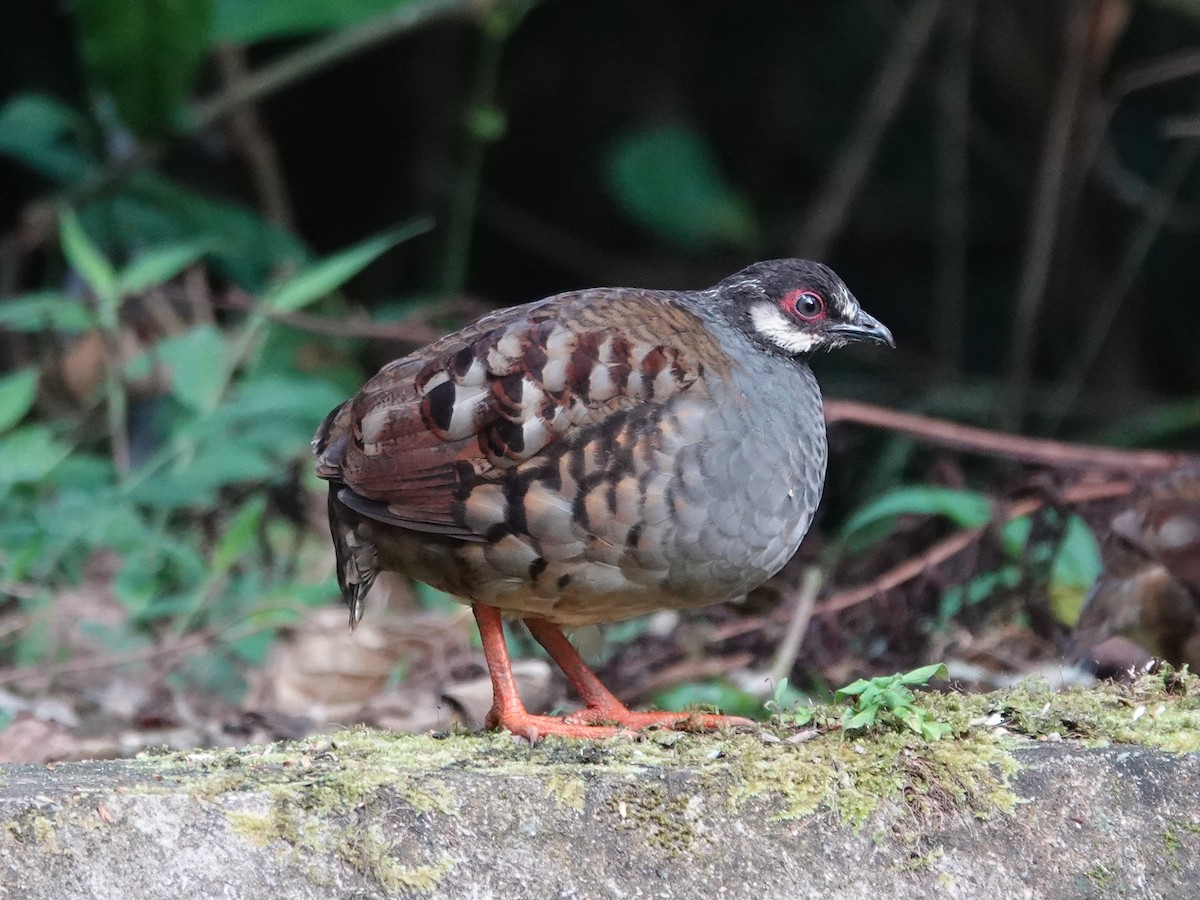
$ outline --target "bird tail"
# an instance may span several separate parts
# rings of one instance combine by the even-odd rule
[[[335,482],[330,484],[328,499],[328,518],[336,556],[337,576],[342,596],[350,611],[350,626],[353,630],[362,618],[365,599],[378,573],[376,548],[374,544],[363,536],[357,527],[362,518],[340,502],[338,495],[343,486]]]

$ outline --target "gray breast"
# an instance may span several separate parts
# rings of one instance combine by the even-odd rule
[[[704,420],[704,434],[677,451],[677,518],[672,537],[674,551],[669,580],[673,591],[720,592],[723,600],[742,595],[777,572],[793,555],[807,531],[820,500],[825,473],[827,453],[821,395],[815,379],[807,364],[759,352],[747,355],[727,382],[708,386],[715,402]]]

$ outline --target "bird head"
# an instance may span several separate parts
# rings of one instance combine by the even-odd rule
[[[819,350],[833,349],[851,342],[871,342],[896,346],[889,328],[864,311],[838,275],[822,263],[800,259],[778,259],[756,263],[720,282],[715,288],[728,316],[757,342],[790,356],[806,355]]]

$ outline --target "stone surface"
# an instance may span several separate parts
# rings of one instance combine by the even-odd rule
[[[602,745],[550,742],[533,749],[499,737],[436,740],[347,732],[323,743],[182,757],[0,769],[0,896],[8,898],[305,898],[414,896],[464,897],[962,897],[1187,897],[1200,878],[1200,753],[1173,754],[1130,744],[1086,749],[1070,742],[1027,742],[1011,749],[1019,769],[991,804],[943,773],[920,784],[925,761],[918,742],[894,763],[900,800],[887,800],[854,826],[832,808],[864,781],[851,768],[835,774],[834,791],[816,811],[799,812],[785,785],[746,787],[739,758],[762,760],[759,737],[682,737],[613,751]],[[1001,799],[1009,788],[1018,800],[1009,813]],[[807,760],[811,744],[784,748]],[[373,741],[387,744],[386,754],[363,749]]]

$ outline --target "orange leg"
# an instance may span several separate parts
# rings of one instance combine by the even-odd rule
[[[595,730],[600,724],[613,724],[635,730],[656,726],[677,730],[709,730],[723,726],[754,725],[750,720],[739,717],[699,713],[633,712],[607,689],[582,658],[560,629],[544,620],[526,618],[525,623],[532,634],[563,672],[584,701],[586,708],[566,717],[564,722],[586,724]]]
[[[472,607],[480,632],[486,661],[493,686],[493,705],[485,721],[487,728],[502,728],[536,743],[541,737],[552,734],[577,738],[596,738],[616,735],[625,729],[567,722],[560,718],[533,715],[526,710],[519,696],[514,678],[499,611],[494,608],[475,602]]]

